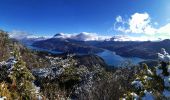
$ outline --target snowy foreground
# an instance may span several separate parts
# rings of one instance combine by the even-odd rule
[[[158,97],[160,97],[164,99],[170,99],[170,56],[165,50],[163,48],[161,53],[158,53],[158,58],[160,63],[161,64],[157,66],[151,71],[148,67],[148,66],[144,64],[144,71],[143,71],[138,75],[136,75],[136,79],[130,84],[134,87],[134,90],[125,94],[125,97],[121,99],[124,100],[129,100],[127,99],[140,100],[138,99],[146,100],[154,100]],[[159,95],[157,94],[156,96],[156,92],[154,92],[158,90],[150,87],[152,87],[158,83],[153,83],[159,80],[157,79],[161,79],[159,81],[161,80],[163,88],[160,90],[162,90]],[[161,86],[158,86],[158,88],[161,88]]]

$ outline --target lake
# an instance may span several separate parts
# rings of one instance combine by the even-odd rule
[[[124,63],[125,62],[129,61],[133,64],[136,65],[140,62],[144,61],[145,60],[137,57],[123,57],[119,55],[118,55],[114,52],[107,50],[103,51],[105,52],[97,53],[98,57],[99,56],[104,59],[104,60],[108,65],[113,66],[118,66]]]
[[[110,66],[115,66],[115,67],[119,66],[124,63],[128,61],[130,61],[132,65],[133,64],[136,65],[140,62],[144,61],[145,60],[137,57],[123,57],[119,55],[118,55],[114,52],[108,50],[104,50],[104,52],[99,53],[95,54],[97,55],[103,59],[106,63],[107,64]],[[44,51],[49,52],[55,54],[60,54],[64,52],[54,51],[53,51],[45,49],[35,47],[31,46],[27,46],[28,48],[39,51]]]

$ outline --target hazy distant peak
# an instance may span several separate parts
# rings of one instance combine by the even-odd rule
[[[54,35],[54,37],[63,36],[65,34],[63,33],[58,33]]]
[[[62,33],[58,33],[54,35],[53,38],[63,38],[64,39],[71,38],[71,34]]]

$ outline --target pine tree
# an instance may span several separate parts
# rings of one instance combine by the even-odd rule
[[[27,70],[26,64],[22,59],[22,58],[18,49],[15,48],[13,55],[15,60],[15,62],[11,69],[10,68],[10,72],[9,76],[12,81],[12,88],[13,88],[12,90],[17,92],[17,95],[18,93],[20,99],[29,100],[34,98],[35,96],[35,89],[33,83],[34,79],[35,79],[33,75],[32,74],[28,68]]]
[[[155,70],[151,71],[146,64],[143,65],[144,69],[139,73],[136,75],[136,79],[132,82],[132,86],[134,86],[133,90],[126,93],[124,98],[122,99],[128,99],[126,100],[133,99],[137,100],[140,99],[146,100],[163,99],[169,99],[170,97],[170,56],[165,50],[163,48],[161,53],[158,53],[158,58],[160,63],[159,66],[157,66],[153,68]]]
[[[3,83],[0,83],[0,99],[3,98],[1,99],[6,99],[11,100],[12,98],[11,97],[11,93],[8,88],[8,86],[5,82],[1,82]]]

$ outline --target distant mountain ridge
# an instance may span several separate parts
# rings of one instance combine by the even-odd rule
[[[102,41],[112,38],[109,36],[101,36],[94,33],[80,32],[82,33],[76,34],[71,34],[59,33],[55,34],[53,38],[57,38],[70,39],[80,41]]]
[[[84,41],[77,41],[69,39],[57,38],[50,38],[50,39],[39,41],[33,43],[32,46],[40,48],[47,49],[53,51],[65,52],[74,53],[88,54],[93,53],[102,52],[103,50],[94,46],[86,44],[85,43]]]
[[[118,55],[126,57],[137,57],[145,59],[156,59],[157,55],[156,53],[160,51],[161,48],[165,48],[168,52],[170,52],[170,48],[167,47],[170,47],[170,40],[156,41],[120,41],[116,40],[119,38],[121,40],[122,37],[116,37],[116,36],[109,39],[110,40],[96,41],[97,40],[93,41],[89,40],[90,41],[85,41],[82,39],[81,38],[82,34],[77,35],[75,36],[80,37],[78,41],[76,38],[70,38],[69,36],[65,36],[61,33],[59,34],[57,34],[53,37],[49,39],[37,41],[32,44],[32,46],[36,47],[50,50],[55,51],[66,52],[84,54],[92,54],[102,52],[104,51],[104,49],[116,52]]]
[[[107,49],[113,51],[114,51],[119,55],[126,57],[137,57],[145,59],[156,59],[157,57],[157,52],[160,52],[161,47],[162,48],[164,48],[168,51],[166,52],[170,52],[170,40],[168,39],[161,41],[145,41],[143,42],[133,41],[119,42],[121,41],[114,42],[116,41],[101,42],[96,45],[96,47]]]

